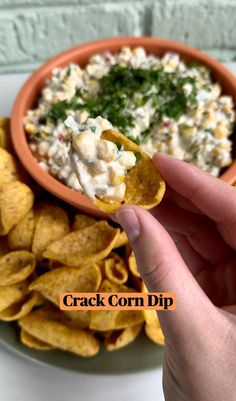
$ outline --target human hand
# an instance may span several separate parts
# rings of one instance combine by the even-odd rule
[[[163,386],[166,401],[236,401],[236,238],[236,190],[232,187],[193,166],[164,155],[156,155],[153,160],[167,184],[167,191],[161,204],[150,212],[137,207],[125,206],[117,212],[114,218],[125,230],[134,251],[140,273],[150,292],[176,292],[177,310],[170,312],[159,312],[158,315],[165,338],[165,353],[163,373]]]

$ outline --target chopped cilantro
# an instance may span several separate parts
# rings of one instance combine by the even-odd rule
[[[69,110],[87,110],[91,119],[100,116],[107,119],[119,130],[130,139],[139,144],[147,141],[149,135],[154,125],[158,125],[164,116],[177,120],[190,108],[196,107],[196,82],[194,77],[183,77],[178,75],[178,72],[166,72],[162,67],[158,69],[153,68],[147,69],[129,67],[125,67],[118,65],[113,65],[107,74],[98,80],[100,89],[97,94],[91,94],[87,91],[78,89],[70,101],[61,101],[54,104],[48,114],[48,118],[55,123],[65,120]],[[155,110],[155,119],[151,122],[152,126],[142,132],[139,138],[134,139],[129,134],[129,129],[135,126],[135,117],[130,113],[135,107],[143,107],[150,99]],[[189,95],[185,93],[184,85],[189,82],[193,88]]]
[[[94,133],[96,132],[96,127],[94,126],[90,126],[90,130]]]
[[[117,146],[118,150],[119,151],[123,150],[123,145],[121,143],[115,142],[116,146]]]
[[[135,152],[136,163],[138,163],[141,159],[142,157],[140,153],[138,151],[136,154]]]
[[[179,124],[179,128],[180,130],[184,130],[189,129],[194,127],[187,124],[182,123],[184,124]]]

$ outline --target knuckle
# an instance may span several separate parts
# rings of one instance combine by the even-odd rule
[[[172,269],[173,263],[171,255],[167,253],[161,252],[156,253],[158,254],[153,255],[153,256],[150,263],[145,263],[142,268],[140,268],[142,278],[144,281],[148,286],[150,290],[158,290],[158,289],[166,279]]]

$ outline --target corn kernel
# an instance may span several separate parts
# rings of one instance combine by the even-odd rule
[[[74,138],[74,146],[80,157],[89,161],[94,161],[96,158],[96,144],[94,140],[94,134],[85,131],[75,137]]]
[[[88,167],[90,174],[94,176],[102,174],[106,172],[107,170],[107,165],[105,161],[101,160],[97,160],[96,162],[89,164],[89,167]]]
[[[123,171],[123,169],[115,169],[114,167],[110,167],[109,170],[109,172],[110,184],[114,186],[118,185],[124,182],[124,178],[125,178]]]
[[[35,125],[31,123],[27,123],[29,124],[26,124],[25,128],[27,133],[31,135],[34,135],[35,134],[37,130]]]
[[[131,169],[136,163],[136,158],[133,152],[129,151],[124,151],[121,155],[118,160],[117,160],[119,164],[127,169]]]
[[[103,160],[107,161],[108,162],[115,160],[117,153],[117,148],[116,144],[110,141],[104,140],[100,140],[97,149],[98,157]]]
[[[124,176],[122,175],[119,176],[119,175],[116,176],[115,174],[111,179],[110,181],[111,185],[115,186],[120,184],[124,182]]]
[[[226,126],[220,125],[214,129],[214,134],[217,139],[221,139],[227,137],[229,134],[229,130],[225,127]]]
[[[187,138],[191,136],[196,134],[197,130],[197,128],[195,127],[188,127],[190,128],[186,128],[182,130],[181,131],[181,136],[185,138]]]

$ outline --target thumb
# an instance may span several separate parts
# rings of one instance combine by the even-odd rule
[[[141,208],[134,206],[125,206],[116,213],[115,219],[122,227],[125,230],[132,248],[135,254],[137,265],[140,273],[150,292],[172,292],[176,293],[176,310],[167,312],[158,312],[158,314],[166,342],[172,342],[179,339],[181,343],[193,337],[193,333],[202,335],[202,328],[209,326],[209,314],[214,307],[193,276],[183,260],[170,236],[161,224],[147,211]]]

